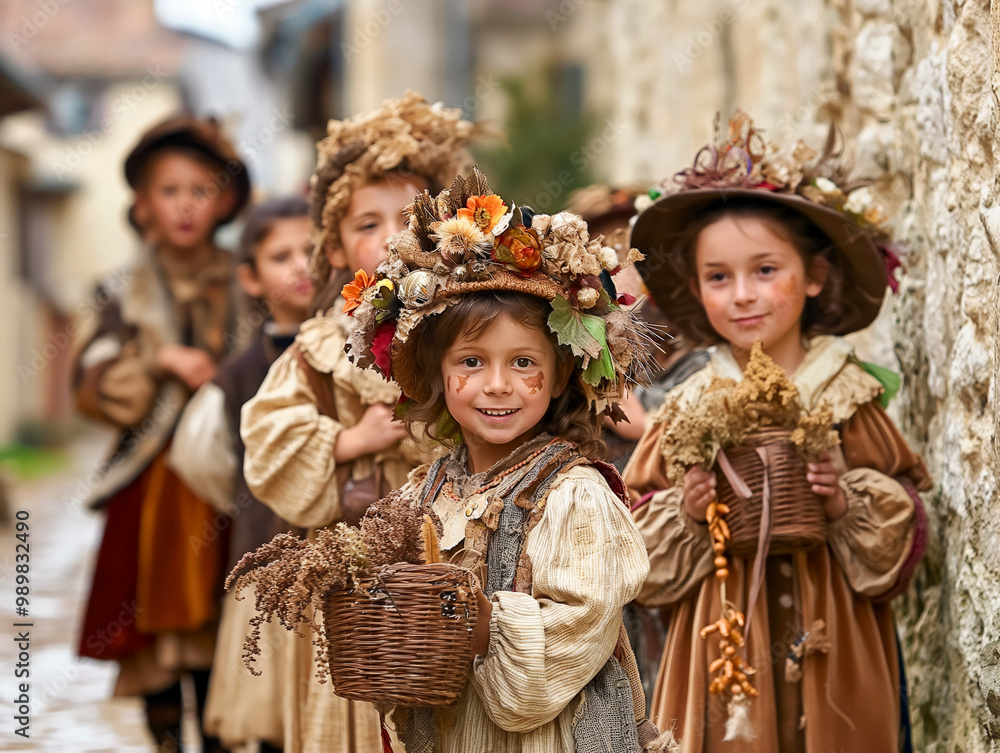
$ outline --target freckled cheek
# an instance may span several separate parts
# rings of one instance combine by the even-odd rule
[[[730,301],[729,296],[717,293],[702,294],[702,305],[709,317],[721,316],[725,316]]]

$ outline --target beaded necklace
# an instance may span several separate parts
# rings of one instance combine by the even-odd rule
[[[560,441],[558,438],[554,438],[546,444],[526,457],[526,458],[507,469],[499,473],[489,481],[466,496],[474,496],[485,492],[497,486],[506,478],[512,474],[530,463],[536,459],[553,445]],[[454,491],[453,482],[449,480],[444,483],[442,488],[442,492],[454,501],[458,502],[462,500]]]

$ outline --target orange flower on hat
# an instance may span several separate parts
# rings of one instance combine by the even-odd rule
[[[538,269],[541,263],[541,242],[536,232],[532,229],[520,225],[506,231],[497,239],[493,254],[495,260],[504,264],[508,269],[523,275],[530,275]]]
[[[357,271],[353,282],[345,285],[342,290],[342,295],[345,299],[345,303],[342,309],[343,313],[350,314],[363,302],[362,297],[366,289],[373,287],[376,283],[376,277],[370,276],[362,269]]]
[[[458,209],[457,217],[470,220],[484,232],[491,232],[495,225],[505,214],[507,209],[501,197],[496,195],[470,197],[467,201],[466,207]]]

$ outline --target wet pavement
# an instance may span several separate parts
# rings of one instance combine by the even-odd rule
[[[103,523],[102,516],[83,507],[74,497],[81,478],[85,478],[101,460],[108,445],[104,434],[92,433],[73,443],[67,469],[40,480],[9,481],[10,511],[25,510],[29,515],[30,594],[27,619],[15,615],[15,544],[16,529],[0,526],[0,751],[114,751],[124,753],[151,753],[153,749],[137,699],[111,699],[117,667],[112,663],[77,658],[75,647]],[[21,681],[30,683],[30,738],[18,737],[15,705]],[[29,631],[30,678],[15,678],[20,650],[15,636],[22,630]],[[31,627],[14,627],[14,623],[31,623]]]

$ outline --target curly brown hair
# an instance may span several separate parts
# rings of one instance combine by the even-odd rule
[[[589,406],[581,381],[582,372],[569,347],[559,345],[547,322],[552,308],[545,299],[523,293],[508,291],[488,291],[468,295],[438,315],[426,317],[417,329],[410,334],[408,345],[414,352],[419,374],[423,376],[430,399],[409,409],[404,415],[409,435],[418,441],[429,437],[452,446],[460,440],[460,428],[451,416],[446,406],[441,366],[446,352],[460,336],[479,337],[487,333],[501,316],[544,332],[556,355],[557,367],[572,369],[565,388],[557,398],[553,398],[539,426],[540,430],[576,444],[578,451],[591,460],[603,460],[607,449],[602,438],[601,417]]]
[[[844,316],[843,294],[846,281],[841,256],[832,240],[802,213],[770,201],[749,199],[729,199],[716,202],[707,206],[693,217],[683,233],[676,239],[673,252],[669,256],[669,272],[684,280],[696,280],[695,253],[699,236],[705,228],[725,218],[755,218],[766,224],[774,234],[791,244],[799,254],[808,270],[816,257],[825,258],[829,269],[823,289],[817,297],[807,299],[801,322],[802,334],[808,337],[836,332]],[[703,309],[699,306],[698,311],[670,324],[690,341],[706,345],[718,342],[722,339],[712,327]]]

